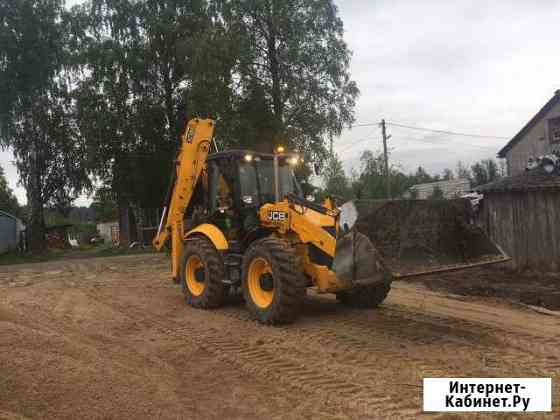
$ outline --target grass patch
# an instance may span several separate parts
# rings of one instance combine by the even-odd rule
[[[34,263],[45,262],[54,260],[62,258],[67,251],[63,250],[50,250],[45,253],[39,255],[23,254],[13,251],[6,253],[0,255],[0,265],[6,265],[21,264]]]
[[[56,249],[50,249],[44,254],[39,255],[21,254],[14,251],[0,255],[0,266],[4,265],[23,264],[38,263],[64,259],[111,257],[131,255],[151,253],[157,252],[152,248],[142,248],[138,247],[132,248],[122,248],[109,245],[102,246],[83,245],[76,249],[66,249],[62,250]]]
[[[151,253],[157,252],[152,248],[143,248],[139,247],[131,248],[126,248],[111,246],[106,246],[104,247],[100,247],[94,251],[95,253],[95,257],[103,257],[120,256],[140,254]]]

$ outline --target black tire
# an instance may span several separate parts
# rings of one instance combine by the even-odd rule
[[[293,247],[287,241],[272,237],[268,237],[254,242],[244,255],[242,267],[242,289],[247,308],[254,317],[263,324],[283,324],[293,322],[300,313],[302,302],[305,295],[305,288],[302,278],[301,268]],[[267,307],[259,306],[254,300],[249,287],[249,271],[251,264],[257,259],[265,259],[271,269],[273,289],[272,287],[272,302]]]
[[[378,307],[386,298],[391,288],[391,281],[389,280],[382,283],[372,285],[358,286],[354,288],[336,293],[337,300],[343,304],[350,307],[362,309],[369,309]]]
[[[223,304],[226,293],[226,289],[223,281],[225,274],[225,268],[221,256],[211,242],[204,238],[194,238],[186,241],[181,262],[181,287],[187,304],[196,308],[207,309],[219,307]],[[191,256],[198,257],[202,263],[203,267],[203,281],[199,282],[204,284],[203,292],[197,295],[189,288],[186,276],[187,262]]]

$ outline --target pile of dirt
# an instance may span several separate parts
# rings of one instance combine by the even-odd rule
[[[472,224],[472,209],[469,201],[462,199],[455,200],[358,200],[356,204],[360,215],[356,225],[358,230],[368,236],[393,272],[402,274],[421,271],[426,271],[444,266],[478,262],[484,259],[496,256],[496,249],[486,238],[482,230]]]
[[[497,297],[536,306],[540,306],[550,310],[560,311],[560,276],[548,275],[540,275],[528,273],[522,274],[494,267],[486,267],[455,272],[433,275],[418,278],[413,281],[421,283],[432,290],[443,291],[459,295],[470,296]]]

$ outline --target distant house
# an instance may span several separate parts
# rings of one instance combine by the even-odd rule
[[[529,158],[548,154],[554,151],[560,151],[560,90],[557,90],[552,98],[537,113],[498,153],[498,157],[507,159],[508,176],[517,175],[525,171]]]
[[[440,189],[443,193],[443,197],[446,199],[456,198],[470,191],[470,180],[463,178],[448,180],[419,184],[417,184],[409,188],[409,192],[405,193],[405,198],[414,196],[418,199],[427,199],[431,197],[435,190]]]
[[[0,254],[13,250],[18,248],[22,239],[22,234],[25,229],[22,222],[14,216],[1,210],[0,212]]]

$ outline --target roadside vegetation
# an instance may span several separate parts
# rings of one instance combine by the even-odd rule
[[[34,254],[28,253],[24,254],[14,251],[0,255],[0,266],[8,265],[37,263],[53,261],[64,259],[93,258],[123,256],[147,253],[155,253],[154,248],[140,248],[142,247],[126,248],[109,245],[96,245],[98,246],[85,245],[78,248],[66,249],[52,249],[40,254]]]

